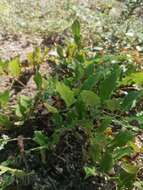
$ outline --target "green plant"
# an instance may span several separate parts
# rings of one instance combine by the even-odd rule
[[[40,50],[36,48],[35,52],[28,55],[29,62],[32,63],[34,70],[33,79],[37,87],[36,94],[32,100],[26,96],[21,96],[15,106],[15,111],[12,116],[14,122],[12,126],[19,125],[24,126],[27,121],[36,119],[37,110],[39,105],[47,112],[47,116],[53,129],[52,134],[48,137],[41,131],[35,131],[33,140],[40,146],[25,152],[27,154],[37,150],[40,152],[42,162],[46,165],[46,149],[53,152],[57,145],[61,136],[64,132],[73,130],[78,139],[78,129],[83,129],[88,146],[83,152],[83,159],[85,163],[84,169],[86,178],[97,175],[108,176],[108,179],[115,182],[118,189],[132,189],[134,185],[139,185],[136,181],[140,166],[137,166],[130,161],[131,156],[136,153],[134,139],[140,129],[130,122],[138,116],[131,112],[136,106],[137,102],[141,100],[143,93],[142,87],[143,83],[142,72],[138,72],[136,66],[131,66],[126,57],[119,55],[110,55],[94,54],[87,49],[83,47],[82,39],[80,31],[80,25],[77,19],[72,26],[73,39],[63,46],[57,46],[57,54],[54,56],[48,56],[48,60],[55,63],[55,72],[50,76],[43,76],[39,69],[42,61],[40,54]],[[10,74],[16,78],[20,73],[19,63],[16,58],[12,62],[7,63]],[[0,101],[2,107],[8,102],[8,92],[6,91],[0,94]],[[3,125],[13,121],[7,119],[4,114],[0,121],[3,121]],[[1,148],[8,141],[2,141]],[[142,152],[142,148],[140,148],[138,153]],[[2,65],[4,72],[5,70],[3,63]],[[84,155],[86,151],[87,156]]]

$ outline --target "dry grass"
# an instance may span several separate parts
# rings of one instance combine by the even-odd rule
[[[122,11],[126,9],[125,3],[115,0],[11,0],[0,0],[0,31],[6,33],[25,33],[35,35],[46,36],[52,33],[62,31],[66,28],[70,26],[77,15],[81,21],[83,27],[83,33],[84,37],[92,42],[96,42],[96,44],[102,44],[107,39],[109,42],[111,37],[112,39],[113,34],[120,38],[124,39],[130,43],[135,42],[136,38],[140,38],[140,43],[143,39],[142,28],[142,24],[143,20],[139,19],[134,16],[130,18],[125,22],[118,22],[122,14]],[[126,37],[126,32],[134,33],[133,37]]]

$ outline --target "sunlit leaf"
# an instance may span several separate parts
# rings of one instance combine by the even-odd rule
[[[8,67],[9,65],[9,71],[10,75],[12,75],[14,77],[19,77],[19,76],[21,73],[21,68],[19,58],[17,58],[13,59],[11,62],[10,60]]]
[[[137,72],[130,74],[130,75],[125,77],[121,83],[121,84],[125,85],[129,84],[134,83],[138,85],[142,85],[143,83],[143,72]]]
[[[61,82],[57,82],[56,86],[56,90],[60,95],[61,97],[65,102],[68,108],[70,106],[74,103],[74,92],[67,86],[63,83]]]

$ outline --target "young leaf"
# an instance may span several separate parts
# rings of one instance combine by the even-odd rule
[[[72,25],[72,32],[74,36],[80,36],[80,24],[78,20],[75,20]]]
[[[74,103],[74,92],[67,86],[63,83],[61,82],[57,82],[56,86],[56,90],[60,95],[61,97],[65,102],[68,108],[70,106]]]
[[[21,68],[19,58],[17,58],[13,59],[13,60],[9,62],[8,66],[9,70],[9,73],[14,77],[19,77],[19,76],[21,73]]]

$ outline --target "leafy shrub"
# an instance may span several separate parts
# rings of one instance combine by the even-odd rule
[[[85,177],[96,176],[101,175],[116,183],[117,189],[131,189],[140,182],[137,176],[140,170],[140,166],[130,161],[133,155],[142,153],[142,147],[138,148],[134,141],[135,137],[142,128],[142,123],[137,127],[132,124],[134,120],[141,122],[138,116],[142,117],[142,113],[132,112],[137,103],[141,100],[143,93],[142,87],[143,83],[142,73],[135,64],[131,66],[127,57],[120,55],[103,54],[90,51],[83,46],[79,21],[76,19],[72,26],[73,39],[72,39],[62,47],[58,45],[56,55],[48,55],[48,61],[53,63],[55,69],[50,76],[43,76],[39,69],[45,55],[41,53],[39,48],[36,48],[35,52],[28,55],[28,59],[33,67],[34,74],[33,78],[37,88],[35,97],[32,99],[25,96],[21,96],[12,111],[11,115],[5,115],[5,107],[9,100],[9,91],[1,92],[0,97],[1,112],[0,121],[1,126],[15,130],[15,127],[25,126],[27,121],[31,121],[36,119],[37,110],[39,105],[47,112],[50,123],[53,129],[52,134],[48,136],[43,131],[35,130],[33,140],[38,147],[27,150],[23,150],[23,145],[19,139],[12,139],[19,142],[21,151],[21,157],[23,154],[31,154],[31,152],[39,151],[41,156],[41,162],[48,164],[45,156],[45,150],[53,151],[58,145],[61,135],[68,131],[73,131],[76,138],[79,138],[78,129],[84,132],[87,146],[82,153],[85,164],[83,168]],[[5,64],[1,63],[1,69],[2,73],[9,73],[17,81],[22,72],[21,65],[17,58]],[[22,171],[18,170],[9,169],[9,164],[4,162],[0,168],[2,174],[9,173],[13,175]],[[1,150],[11,140],[2,138],[0,142]]]

